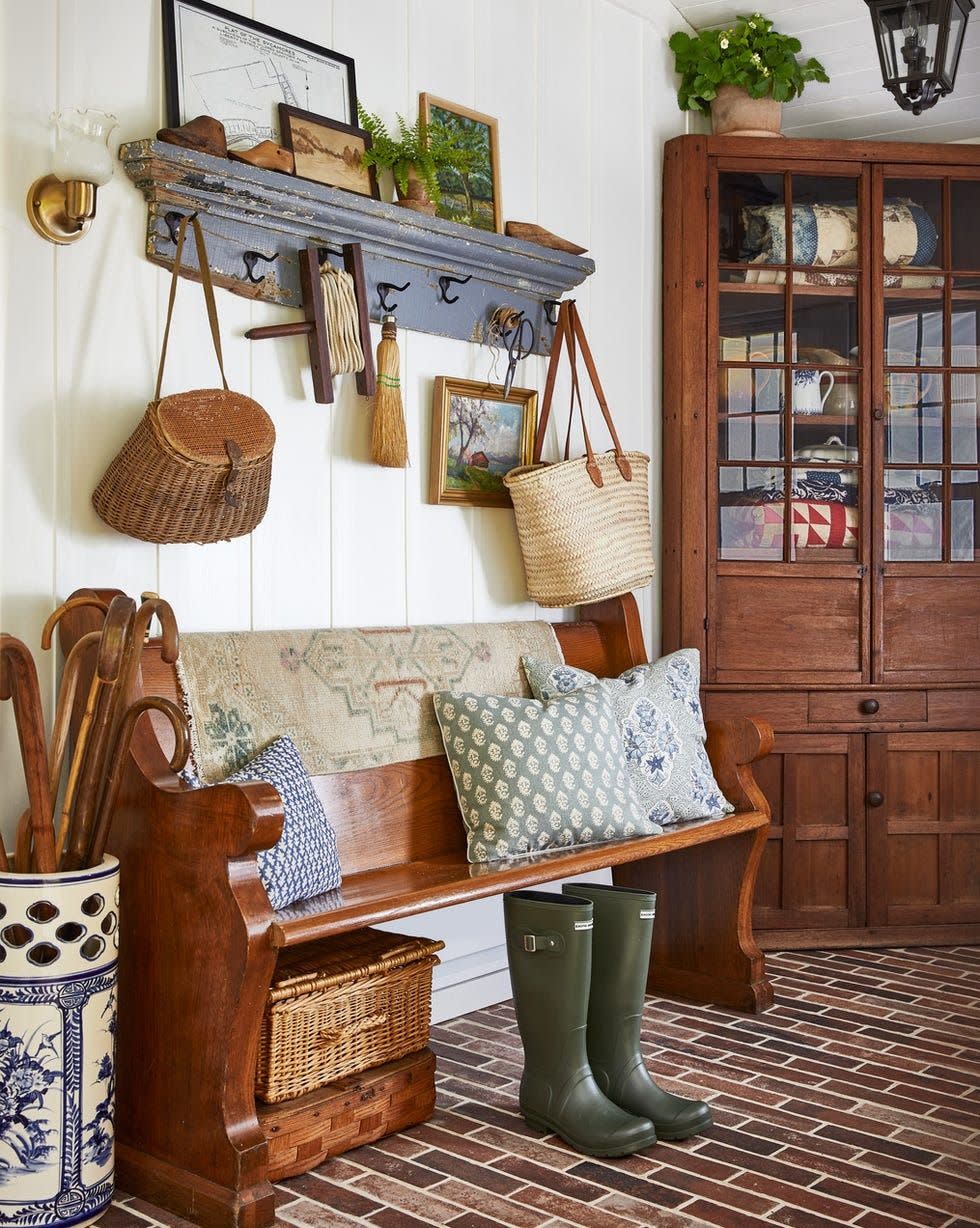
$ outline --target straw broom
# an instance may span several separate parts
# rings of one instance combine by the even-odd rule
[[[400,354],[396,340],[397,332],[396,317],[387,313],[382,319],[382,339],[378,346],[376,362],[376,391],[371,448],[372,459],[383,467],[406,468],[408,460],[408,448],[405,422],[400,387]]]

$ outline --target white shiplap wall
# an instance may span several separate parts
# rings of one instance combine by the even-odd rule
[[[698,30],[731,22],[738,14],[758,10],[775,22],[776,29],[801,39],[804,56],[815,56],[826,66],[831,84],[808,84],[802,96],[784,107],[783,131],[786,136],[800,138],[869,139],[945,142],[980,136],[980,14],[974,13],[968,24],[954,93],[918,118],[900,108],[890,93],[883,88],[869,10],[864,0],[770,0],[749,6],[730,0],[676,0],[675,7]]]
[[[88,498],[102,471],[141,413],[152,386],[169,276],[143,259],[145,204],[121,171],[100,193],[98,218],[84,242],[60,251],[36,238],[24,217],[23,199],[30,181],[52,165],[48,115],[63,106],[97,106],[120,116],[119,141],[152,135],[163,116],[158,0],[33,0],[0,5],[2,75],[2,428],[0,434],[0,626],[36,647],[42,621],[55,603],[82,584],[158,590],[172,602],[184,630],[466,621],[536,615],[526,596],[512,516],[507,511],[428,506],[425,500],[432,378],[437,374],[485,377],[489,353],[464,343],[412,333],[400,337],[412,467],[401,473],[369,464],[369,411],[346,376],[333,407],[313,404],[303,338],[253,345],[242,338],[246,327],[283,320],[282,310],[219,293],[229,382],[270,409],[278,434],[270,512],[252,537],[209,547],[144,545],[111,532],[95,517]],[[413,112],[424,89],[499,117],[504,216],[536,221],[589,245],[599,270],[578,295],[608,393],[628,445],[659,453],[659,215],[661,142],[683,130],[664,39],[682,22],[667,0],[224,0],[227,7],[355,56],[360,98],[387,117]],[[418,919],[417,930],[449,939],[436,1010],[439,1017],[506,995],[498,900]],[[214,367],[198,289],[182,283],[167,380],[171,390],[211,383]],[[0,707],[0,822],[9,835],[24,798],[8,704]],[[640,597],[648,632],[656,644],[656,590]],[[46,703],[53,697],[55,661],[38,654]],[[542,362],[528,361],[517,382],[541,385]]]

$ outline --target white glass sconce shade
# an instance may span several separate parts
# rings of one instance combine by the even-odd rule
[[[52,116],[57,135],[53,172],[62,181],[81,181],[101,186],[108,182],[113,172],[113,161],[108,146],[109,138],[118,125],[117,117],[97,110],[85,110],[69,109]]]

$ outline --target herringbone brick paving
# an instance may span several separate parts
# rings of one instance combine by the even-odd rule
[[[556,1139],[528,1130],[516,1109],[516,1091],[522,1059],[511,1003],[501,1004],[432,1028],[432,1046],[438,1057],[438,1108],[426,1124],[327,1162],[314,1172],[279,1184],[278,1227],[364,1224],[393,1228],[435,1224],[463,1228],[625,1228],[635,1224],[666,1228],[777,1228],[980,1228],[980,948],[921,948],[893,950],[793,952],[768,956],[777,1004],[760,1017],[650,998],[645,1013],[644,1050],[655,1077],[671,1090],[711,1100],[716,1125],[704,1135],[679,1143],[663,1143],[624,1160],[582,1158]],[[100,1222],[107,1228],[139,1228],[159,1224],[182,1228],[184,1221],[124,1194]]]

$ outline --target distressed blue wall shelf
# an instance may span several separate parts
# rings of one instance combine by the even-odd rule
[[[501,305],[523,310],[534,326],[536,352],[548,353],[552,335],[547,302],[560,299],[594,272],[593,260],[412,212],[400,207],[291,176],[200,153],[152,139],[124,144],[119,152],[126,172],[148,201],[147,256],[152,262],[172,268],[175,246],[172,234],[175,216],[198,210],[203,220],[213,281],[237,294],[290,307],[301,307],[299,255],[309,241],[335,250],[345,243],[362,244],[369,313],[373,321],[382,318],[377,283],[411,284],[405,291],[391,293],[400,327],[476,342],[484,341],[491,313]],[[453,303],[445,302],[438,279],[446,276],[471,280],[447,287]],[[188,244],[184,261],[193,277],[197,253]]]

